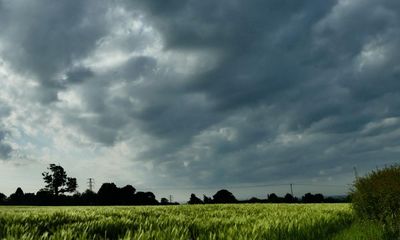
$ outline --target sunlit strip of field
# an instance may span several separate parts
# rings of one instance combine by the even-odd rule
[[[129,207],[16,207],[8,206],[0,207],[0,239],[169,239],[278,239],[315,240],[329,239],[351,226],[354,220],[350,205],[345,204],[235,204],[233,205],[200,205]]]

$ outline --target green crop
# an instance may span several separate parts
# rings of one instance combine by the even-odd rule
[[[327,239],[351,225],[354,219],[352,211],[349,204],[235,204],[233,205],[191,205],[173,206],[95,207],[0,207],[0,239],[143,239],[180,239],[184,240],[193,239],[271,239],[316,240]]]

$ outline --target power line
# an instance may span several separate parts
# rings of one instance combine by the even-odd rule
[[[343,184],[345,185],[337,184],[310,184],[298,183],[293,185],[306,186],[313,186],[328,187],[346,187],[352,184]]]
[[[221,189],[228,188],[232,189],[243,188],[265,187],[276,186],[284,186],[289,184],[261,184],[259,185],[249,185],[229,186],[220,186],[200,187],[190,187],[186,186],[180,187],[146,187],[142,189],[153,190],[195,190],[200,189],[198,190],[217,189]]]
[[[293,191],[293,187],[294,185],[301,186],[306,186],[327,187],[347,187],[351,184],[330,184],[300,183],[283,183],[279,184],[258,184],[250,185],[228,186],[221,186],[199,187],[191,187],[187,186],[177,187],[147,187],[142,189],[151,190],[198,190],[219,189],[225,189],[223,188],[232,189],[250,188],[267,187],[288,186],[290,186],[291,192]]]

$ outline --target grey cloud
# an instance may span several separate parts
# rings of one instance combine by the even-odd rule
[[[126,1],[134,7],[142,7],[150,16],[149,20],[154,22],[162,32],[167,46],[176,48],[189,47],[199,47],[201,48],[213,46],[226,47],[231,47],[231,50],[242,51],[251,46],[250,42],[260,41],[269,30],[281,27],[292,17],[306,9],[315,10],[310,12],[307,17],[311,17],[308,21],[322,13],[332,5],[335,1],[329,1],[321,4],[310,1],[297,2],[295,3],[288,1],[253,1],[250,3],[245,3],[241,1],[221,1],[217,2],[213,1],[173,1],[155,1],[151,2],[147,1]],[[240,44],[243,48],[235,48]]]
[[[119,18],[104,20],[105,9],[96,7],[92,1],[51,3],[43,1],[22,6],[20,2],[4,4],[0,9],[7,9],[11,13],[2,16],[8,27],[0,32],[1,41],[7,43],[11,50],[3,53],[16,69],[34,74],[39,79],[41,96],[54,100],[59,92],[72,90],[82,99],[82,107],[73,110],[60,107],[56,109],[63,117],[63,124],[75,127],[93,141],[110,147],[119,142],[140,139],[147,148],[136,156],[136,161],[154,163],[154,174],[159,184],[180,181],[196,184],[202,184],[279,181],[286,179],[310,180],[323,170],[337,176],[348,173],[354,165],[362,165],[368,168],[376,164],[396,161],[398,135],[398,119],[400,108],[398,79],[400,75],[398,50],[400,33],[399,20],[399,4],[394,0],[351,1],[345,6],[343,1],[248,1],[125,1],[121,7],[139,20],[141,26],[131,34],[111,35],[112,20],[118,26]],[[127,54],[122,62],[103,69],[81,65],[82,58],[90,57],[96,45]],[[187,57],[200,57],[192,73],[190,68],[179,71],[173,57],[174,52]],[[202,60],[198,53],[207,53],[207,60],[216,58],[215,64],[206,69],[201,68]],[[158,44],[158,36],[162,39],[160,52],[155,51],[152,44]],[[29,29],[16,30],[30,19]],[[120,2],[105,5],[115,10]],[[154,35],[144,31],[146,27],[153,29]],[[343,172],[327,171],[339,167]],[[59,78],[58,74],[65,74],[65,78]]]
[[[0,109],[0,119],[1,119],[10,115],[12,110],[9,106],[5,105],[2,103],[1,102]]]
[[[326,13],[333,2],[317,5],[306,3],[291,4],[284,2],[259,2],[245,3],[237,1],[223,2],[202,1],[201,3],[194,1],[188,1],[179,8],[171,10],[171,16],[165,17],[165,12],[159,16],[151,10],[159,8],[150,3],[150,21],[154,21],[162,33],[166,46],[173,49],[187,48],[192,49],[212,48],[217,49],[216,54],[223,54],[221,64],[216,68],[197,77],[186,87],[191,91],[203,91],[218,102],[219,108],[236,108],[243,105],[263,103],[288,90],[311,79],[309,67],[302,64],[303,59],[308,58],[312,35],[311,29],[314,22],[322,15]]]
[[[26,75],[37,79],[41,87],[38,94],[41,95],[44,102],[57,100],[57,91],[63,88],[62,84],[58,79],[57,75],[88,54],[96,46],[96,42],[104,34],[107,25],[104,19],[107,5],[105,2],[100,3],[92,1],[60,1],[58,2],[43,0],[35,2],[17,1],[4,1],[0,19],[4,27],[0,30],[0,34],[5,48],[2,54],[9,61],[13,63],[13,68],[17,71]]]
[[[66,73],[66,79],[67,83],[81,83],[87,79],[93,76],[94,76],[94,74],[90,69],[83,67],[79,67],[71,70]]]
[[[11,113],[11,111],[10,107],[1,102],[0,101],[1,106],[0,104],[0,160],[6,160],[10,158],[13,151],[13,149],[10,144],[6,142],[6,138],[8,134],[9,136],[9,131],[6,129],[5,128],[2,123],[3,119],[4,118],[8,117]]]
[[[6,134],[6,132],[0,130],[0,160],[9,159],[13,150],[11,146],[7,143],[4,142]]]
[[[210,157],[202,156],[204,162],[197,162],[201,167],[210,166],[216,182],[224,176],[228,178],[239,175],[232,169],[242,169],[245,165],[249,170],[262,169],[259,165],[273,164],[269,179],[275,174],[277,179],[282,172],[293,174],[300,169],[314,169],[315,173],[319,167],[340,164],[350,165],[363,163],[362,158],[354,157],[351,149],[344,149],[351,157],[340,156],[318,157],[320,152],[349,139],[360,138],[360,132],[370,122],[398,115],[398,90],[396,78],[398,58],[396,51],[390,50],[383,53],[387,59],[378,66],[366,66],[364,71],[358,72],[357,64],[368,44],[378,40],[377,46],[392,49],[396,46],[398,29],[396,10],[399,6],[393,1],[369,1],[366,5],[356,2],[350,8],[342,7],[342,2],[330,1],[317,5],[307,2],[292,4],[285,2],[242,3],[238,2],[210,3],[206,1],[198,2],[187,1],[182,5],[160,11],[162,6],[152,3],[145,6],[150,19],[161,32],[167,48],[172,49],[217,49],[216,54],[223,54],[221,64],[208,72],[195,76],[185,87],[188,91],[204,93],[213,104],[208,114],[221,114],[225,117],[215,119],[212,124],[198,130],[199,134],[210,126],[224,126],[226,116],[249,115],[247,109],[261,113],[263,108],[271,109],[260,116],[262,120],[275,127],[277,131],[266,131],[268,127],[253,119],[234,126],[240,130],[238,145],[225,141],[208,145],[211,150]],[[271,141],[286,132],[319,134],[320,137],[295,150],[286,147],[273,158],[265,156],[272,153],[275,149],[257,151],[254,146],[263,141]],[[187,169],[182,163],[184,158],[179,151],[169,157],[161,156],[159,161],[165,161],[168,174],[176,168],[176,176]],[[196,152],[196,140],[192,139],[192,145],[182,146],[181,151]],[[361,150],[378,149],[384,153],[383,145],[376,142]],[[286,161],[296,161],[291,172]],[[366,157],[365,165],[369,164],[377,159]],[[185,159],[192,163],[195,156],[189,154]],[[323,144],[316,144],[324,137],[330,141]],[[267,171],[259,170],[260,175],[255,174],[254,181]],[[249,126],[257,126],[252,135]],[[162,121],[155,126],[169,126]],[[248,151],[249,156],[238,153]],[[219,158],[222,167],[216,165]],[[345,163],[350,158],[351,164]],[[287,154],[294,151],[293,156]],[[168,158],[181,160],[173,161]]]
[[[12,149],[13,148],[9,145],[4,143],[1,143],[0,146],[0,159],[9,159],[11,155]]]
[[[351,169],[352,165],[361,163],[357,155],[370,149],[383,149],[378,143],[369,143],[366,148],[354,147],[360,150],[345,148],[341,142],[361,137],[359,132],[372,121],[393,115],[379,112],[380,103],[367,105],[356,96],[357,87],[357,72],[354,64],[366,44],[378,33],[383,33],[390,27],[381,17],[369,19],[372,28],[361,27],[355,32],[344,25],[334,28],[338,23],[334,15],[339,7],[334,1],[318,5],[299,3],[294,6],[287,3],[212,3],[189,2],[170,8],[142,2],[138,5],[147,11],[148,19],[161,31],[167,50],[216,49],[215,54],[223,54],[219,65],[207,72],[196,75],[184,83],[177,81],[181,76],[161,71],[156,73],[145,69],[156,69],[156,62],[146,60],[144,65],[134,57],[121,72],[135,80],[140,73],[144,80],[142,84],[127,85],[128,96],[136,98],[144,105],[140,108],[120,98],[115,104],[108,104],[108,110],[99,114],[113,122],[124,119],[120,126],[127,126],[131,120],[145,133],[159,139],[149,144],[151,149],[140,156],[144,159],[157,162],[160,175],[168,175],[178,179],[184,174],[191,177],[193,181],[208,184],[214,182],[257,181],[261,179],[278,180],[284,175],[293,177],[312,176],[320,169],[341,165]],[[275,140],[286,134],[311,134],[313,139],[300,145],[273,144]],[[231,141],[202,133],[227,127],[236,129],[236,139]],[[336,155],[319,156],[327,150],[336,145],[350,156],[344,156],[335,151]],[[113,119],[105,117],[119,107],[128,111]],[[396,92],[397,87],[382,85],[381,93]],[[395,107],[398,101],[392,99],[388,107]],[[366,165],[374,161],[372,157],[365,160]],[[369,94],[376,90],[367,89],[364,94]],[[236,116],[244,116],[244,119],[234,120]],[[355,13],[348,12],[349,19]],[[386,63],[379,68],[391,66]],[[342,31],[352,31],[351,35]],[[371,81],[372,88],[377,85]],[[202,101],[195,96],[202,96]],[[395,63],[395,58],[389,62]],[[392,81],[385,77],[385,81]],[[375,98],[367,97],[371,101]]]
[[[131,80],[135,80],[139,77],[142,76],[147,76],[153,72],[151,71],[155,71],[157,66],[157,62],[154,58],[146,56],[141,56],[137,57],[134,57],[125,63],[121,70],[120,69],[122,77],[127,78]]]

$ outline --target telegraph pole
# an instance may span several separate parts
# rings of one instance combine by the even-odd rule
[[[293,184],[291,182],[290,187],[292,197],[294,197],[293,192]]]
[[[172,199],[172,195],[169,195],[169,202],[172,203],[173,197]]]
[[[94,180],[93,178],[88,178],[88,186],[90,191],[93,192]]]

